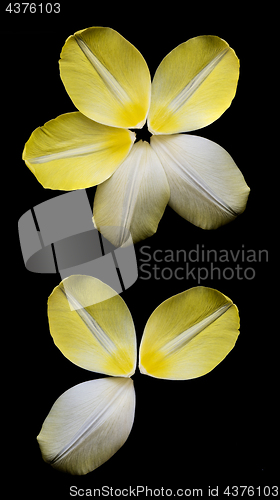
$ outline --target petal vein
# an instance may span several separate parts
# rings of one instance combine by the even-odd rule
[[[184,331],[175,338],[170,341],[163,346],[160,350],[165,353],[165,356],[168,356],[179,350],[187,344],[196,336],[200,333],[212,323],[225,313],[233,305],[231,302],[230,304],[226,304],[222,306],[213,313],[208,316],[196,324]]]
[[[188,163],[188,171],[177,158],[172,155],[166,145],[162,143],[161,145],[164,150],[169,157],[174,161],[170,162],[170,168],[175,170],[173,166],[173,162],[179,167],[176,170],[177,174],[184,180],[188,179],[189,183],[204,195],[208,199],[226,212],[235,217],[238,215],[233,209],[220,198],[214,192],[192,168]]]
[[[112,407],[115,401],[119,398],[121,394],[127,387],[123,386],[119,388],[119,389],[109,402],[104,407],[99,413],[95,415],[91,415],[84,423],[81,428],[73,437],[69,443],[51,460],[50,464],[54,465],[68,454],[72,451],[75,446],[79,444],[82,440],[87,438],[90,433],[98,428],[106,419],[106,415],[111,407]]]
[[[128,101],[132,101],[128,95],[115,78],[93,53],[88,46],[82,39],[80,36],[74,35],[74,37],[79,47],[85,55],[96,71],[108,88],[113,94],[118,101],[122,104]]]
[[[34,164],[39,164],[61,159],[72,158],[81,156],[85,156],[93,153],[97,151],[100,152],[109,148],[100,148],[98,143],[94,145],[84,146],[67,150],[68,151],[63,151],[46,155],[43,155],[39,157],[30,158],[29,161]]]
[[[92,334],[100,344],[110,355],[114,356],[117,349],[117,347],[108,336],[101,327],[92,316],[88,313],[74,296],[67,290],[66,293],[62,288],[61,290],[64,294],[75,310],[75,311],[88,328]]]
[[[224,49],[197,74],[183,89],[171,102],[170,105],[175,112],[186,103],[192,96],[216,67],[224,56],[225,56],[229,49],[229,48]]]

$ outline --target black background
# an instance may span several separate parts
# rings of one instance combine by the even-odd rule
[[[5,390],[8,403],[7,423],[12,426],[9,432],[12,468],[16,482],[14,487],[38,498],[45,493],[53,498],[69,498],[70,484],[86,489],[100,488],[105,485],[115,488],[143,485],[152,488],[202,488],[207,497],[208,486],[222,486],[276,484],[277,428],[278,333],[273,322],[273,316],[277,313],[276,292],[271,286],[277,278],[278,268],[274,263],[271,221],[273,214],[268,160],[264,153],[266,140],[265,113],[260,101],[261,73],[265,60],[259,60],[257,47],[260,43],[260,33],[256,19],[253,25],[249,14],[229,13],[213,7],[198,6],[192,8],[174,3],[169,5],[134,2],[109,4],[99,7],[92,1],[61,2],[61,14],[12,14],[5,12],[2,28],[5,97],[2,102],[5,135],[3,168],[7,177],[3,194],[13,186],[13,241],[12,277],[7,277],[13,326],[8,328],[8,348],[12,362],[10,368],[4,367]],[[152,76],[164,56],[179,44],[196,35],[213,34],[225,39],[236,52],[241,64],[240,78],[236,96],[231,106],[215,123],[194,133],[216,142],[228,151],[242,172],[251,190],[246,211],[235,221],[215,231],[204,231],[188,223],[168,207],[154,236],[135,246],[139,264],[142,246],[151,246],[150,253],[158,249],[191,249],[203,245],[207,249],[224,249],[236,251],[242,248],[269,251],[269,262],[239,264],[255,268],[254,280],[208,279],[200,284],[218,289],[232,299],[239,309],[241,321],[241,332],[235,348],[222,363],[206,376],[190,381],[164,381],[141,375],[138,370],[133,377],[136,393],[136,411],[133,429],[126,443],[108,462],[86,476],[74,477],[59,473],[43,462],[36,438],[53,403],[64,391],[81,382],[100,376],[77,367],[67,360],[54,345],[49,332],[47,316],[47,298],[60,280],[59,275],[33,274],[25,270],[17,234],[17,221],[28,209],[62,193],[43,189],[21,159],[23,147],[33,130],[52,118],[75,109],[60,80],[58,64],[61,49],[67,37],[79,30],[91,26],[108,26],[115,29],[139,49],[146,60]],[[153,311],[164,299],[197,285],[196,280],[144,280],[141,271],[136,283],[122,294],[133,316],[139,344],[146,322]],[[88,190],[89,198],[93,200],[95,188]],[[10,225],[6,203],[3,212]],[[157,265],[172,267],[170,263],[161,262]],[[206,266],[199,261],[194,266]]]

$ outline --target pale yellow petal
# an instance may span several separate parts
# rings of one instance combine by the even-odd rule
[[[117,32],[111,28],[93,27],[77,32],[68,38],[61,52],[60,67],[61,78],[69,95],[77,108],[84,114],[95,121],[112,126],[128,128],[140,128],[144,125],[149,107],[151,82],[149,70],[144,59],[138,50]]]
[[[216,36],[197,36],[178,46],[165,57],[156,71],[152,84],[152,90],[151,105],[148,120],[148,126],[150,131],[155,134],[171,134],[199,129],[208,125],[217,119],[230,105],[235,95],[239,74],[239,61],[233,49],[223,40]]]
[[[221,362],[234,346],[239,334],[239,316],[237,308],[230,299],[218,291],[210,288],[202,287],[195,287],[172,297],[163,302],[151,315],[146,325],[140,347],[140,357],[139,366],[142,373],[158,378],[179,380],[199,377],[209,372]]]
[[[104,236],[116,246],[122,246],[126,241],[127,236],[130,232],[134,243],[153,235],[156,231],[169,199],[170,191],[164,170],[157,156],[148,143],[140,141],[133,145],[129,155],[113,176],[97,188],[93,212],[95,225]]]
[[[25,146],[23,154],[23,159],[28,167],[44,187],[57,190],[73,190],[85,188],[101,183],[112,175],[128,154],[135,139],[135,134],[130,131],[102,125],[89,119],[78,112],[63,114],[48,122],[42,127],[37,128],[32,134]]]
[[[75,364],[85,369],[109,375],[129,377],[134,373],[136,364],[136,336],[133,322],[130,312],[122,298],[110,287],[94,277],[74,275],[62,281],[53,291],[48,300],[48,313],[50,332],[56,345],[67,358]]]
[[[58,470],[75,475],[87,474],[101,465],[114,455],[123,446],[129,435],[134,421],[135,407],[135,394],[132,379],[114,378],[108,378],[95,380],[82,383],[73,387],[61,395],[55,402],[43,424],[41,431],[37,438],[44,460]]]
[[[157,154],[164,168],[170,188],[170,196],[169,205],[181,216],[192,223],[204,229],[215,229],[233,220],[245,210],[250,189],[247,185],[242,174],[229,154],[216,143],[200,137],[190,135],[174,134],[176,135],[156,136],[151,137],[151,145]]]

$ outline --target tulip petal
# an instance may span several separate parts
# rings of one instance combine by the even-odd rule
[[[172,297],[160,304],[150,317],[146,325],[140,347],[140,357],[139,368],[142,373],[158,378],[180,380],[196,378],[209,372],[222,361],[234,346],[239,334],[239,316],[237,308],[230,299],[218,291],[210,288],[202,287],[195,287]]]
[[[215,229],[233,220],[245,210],[248,197],[250,190],[246,183],[242,174],[229,154],[222,147],[211,141],[194,135],[178,135],[170,136],[151,136],[151,145],[157,154],[164,168],[170,187],[170,196],[169,205],[181,216],[195,225],[205,229]]]
[[[97,188],[93,207],[94,221],[97,228],[110,242],[119,247],[124,244],[128,230],[131,234],[134,243],[146,238],[155,233],[169,199],[170,191],[164,170],[157,156],[148,143],[140,141],[133,146],[129,155],[112,177]]]
[[[235,95],[239,74],[239,62],[235,53],[225,41],[216,36],[197,36],[178,46],[165,57],[156,71],[152,84],[152,90],[151,105],[148,120],[149,131],[155,134],[171,134],[199,129],[208,125],[220,117],[230,105]]]
[[[61,78],[70,97],[75,105],[83,114],[96,121],[111,126],[127,128],[141,128],[145,123],[150,101],[150,91],[151,85],[149,69],[144,59],[138,50],[117,32],[110,28],[98,27],[93,27],[77,32],[68,38],[61,52],[60,67]]]
[[[23,154],[23,159],[28,167],[45,188],[64,190],[71,190],[87,188],[102,182],[111,176],[128,154],[135,139],[135,134],[130,131],[102,125],[87,118],[78,112],[73,112],[62,115],[48,122],[42,127],[37,128],[32,134],[25,146]]]
[[[91,276],[74,275],[62,281],[53,291],[48,300],[48,312],[50,332],[56,345],[67,358],[75,364],[88,370],[110,375],[128,377],[134,373],[136,365],[136,336],[133,322],[130,312],[122,298],[106,284]]]
[[[54,404],[44,422],[40,433],[37,438],[44,460],[58,470],[72,474],[81,475],[92,471],[104,463],[122,447],[129,435],[134,421],[135,405],[135,393],[132,380],[120,378],[106,378],[86,382],[76,385],[61,395]]]

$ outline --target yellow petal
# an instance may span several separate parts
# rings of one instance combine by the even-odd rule
[[[156,71],[152,84],[152,90],[151,105],[148,120],[148,126],[150,131],[155,134],[171,134],[199,129],[208,125],[220,117],[229,106],[235,95],[239,73],[239,62],[235,53],[225,41],[216,36],[199,36],[179,45],[165,57]]]
[[[141,128],[145,123],[150,101],[150,74],[146,62],[138,50],[118,33],[112,29],[101,27],[93,27],[77,32],[68,38],[61,52],[60,67],[61,77],[66,89],[74,104],[83,114],[96,121],[107,125],[128,128]]]
[[[170,188],[170,196],[169,205],[181,216],[192,223],[204,229],[215,229],[233,220],[245,210],[248,197],[250,191],[242,174],[229,154],[217,144],[206,139],[192,135],[174,134],[176,135],[156,136],[151,137],[151,145],[157,154],[164,168]]]
[[[61,395],[54,404],[44,422],[39,435],[37,439],[39,443],[43,459],[57,469],[63,472],[79,475],[86,474],[100,466],[117,452],[127,439],[133,425],[135,409],[135,393],[132,380],[120,378],[106,378],[86,382],[76,385]]]
[[[172,297],[163,302],[151,315],[146,325],[140,347],[140,359],[139,366],[142,373],[158,378],[179,380],[199,377],[209,372],[222,361],[234,346],[239,334],[239,316],[237,308],[230,299],[218,291],[210,288],[200,287],[195,287]]]
[[[133,146],[129,155],[113,176],[97,188],[94,203],[94,222],[99,231],[113,244],[118,247],[124,244],[130,231],[134,243],[146,238],[155,233],[169,199],[170,191],[164,170],[157,156],[148,143],[140,141]]]
[[[100,183],[110,177],[127,155],[135,139],[135,134],[129,131],[101,125],[89,119],[78,112],[63,114],[48,122],[42,127],[37,128],[32,134],[25,146],[23,154],[23,159],[28,167],[45,188],[61,190],[72,190],[86,188]]]
[[[75,364],[88,370],[115,376],[129,377],[134,373],[136,364],[136,336],[133,322],[130,312],[122,298],[110,287],[94,277],[74,275],[62,281],[59,286],[54,289],[48,300],[48,312],[50,331],[56,345],[67,358]]]

